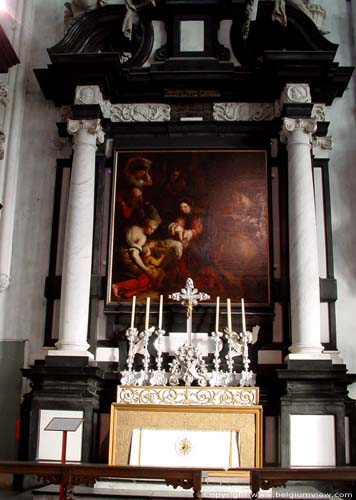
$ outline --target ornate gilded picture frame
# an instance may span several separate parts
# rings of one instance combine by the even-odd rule
[[[165,296],[183,287],[188,276],[192,278],[196,287],[214,297],[218,295],[224,300],[229,297],[232,302],[239,302],[243,296],[248,304],[267,305],[270,301],[269,268],[269,233],[267,163],[267,153],[263,150],[208,150],[148,150],[116,151],[113,182],[107,300],[108,304],[131,301],[134,294],[141,303],[150,295],[152,302],[158,302],[161,293]]]

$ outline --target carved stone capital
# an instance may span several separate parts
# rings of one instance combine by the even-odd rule
[[[9,287],[10,283],[10,276],[4,273],[1,273],[0,276],[0,292],[3,292]]]
[[[8,87],[4,82],[0,80],[0,103],[4,106],[6,106],[8,102],[7,98],[8,96]]]
[[[1,161],[4,157],[5,149],[5,144],[6,136],[2,128],[0,128],[0,159]]]
[[[311,103],[311,97],[309,85],[305,83],[287,83],[281,95],[281,104],[290,104]]]
[[[130,104],[116,104],[111,106],[110,118],[112,122],[161,122],[170,120],[170,107],[168,104],[154,103],[134,103]]]
[[[69,134],[74,135],[80,130],[85,129],[89,134],[96,135],[96,139],[97,143],[104,143],[104,133],[100,123],[100,119],[88,120],[75,120],[69,119],[67,123],[67,130]]]
[[[320,137],[315,135],[312,139],[312,143],[313,147],[318,147],[325,150],[332,150],[334,145],[333,142],[333,137],[331,136]]]
[[[313,156],[316,158],[328,158],[329,156],[329,151],[333,149],[333,145],[334,145],[332,136],[328,136],[324,137],[314,136],[312,139],[312,148]]]
[[[231,102],[221,102],[219,103],[214,103],[213,108],[213,118],[217,121],[264,121],[273,120],[276,115],[275,103],[251,103],[245,102],[241,103]]]
[[[283,118],[283,125],[282,130],[280,134],[280,138],[282,143],[287,143],[289,138],[290,134],[296,131],[300,131],[310,136],[317,131],[317,125],[315,119],[309,118],[300,118],[296,119],[290,118]]]

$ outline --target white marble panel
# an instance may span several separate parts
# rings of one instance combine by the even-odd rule
[[[326,343],[330,341],[330,336],[329,315],[329,305],[330,304],[322,302],[324,303],[320,303],[320,313],[321,335],[321,341],[322,343]]]
[[[47,425],[54,417],[73,418],[83,418],[83,411],[51,410],[43,410],[40,410],[39,427],[39,436],[36,460],[53,460],[60,461],[62,453],[62,445],[63,431],[48,431],[44,430]],[[66,461],[81,461],[83,424],[76,431],[67,433],[67,444]]]
[[[95,357],[96,361],[107,362],[118,362],[119,360],[119,350],[118,348],[110,347],[104,348],[106,347],[99,347],[97,348],[96,349],[96,353]]]
[[[290,466],[336,466],[335,432],[335,419],[334,415],[290,415]]]
[[[180,52],[204,52],[204,31],[205,27],[204,25],[204,21],[198,20],[188,20],[184,21],[180,21]]]

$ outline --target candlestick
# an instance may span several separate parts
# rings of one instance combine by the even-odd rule
[[[130,327],[133,328],[134,328],[135,311],[136,300],[136,296],[133,296],[132,304],[131,317],[131,323]]]
[[[218,332],[219,326],[219,311],[220,297],[218,296],[216,300],[216,313],[215,328],[215,332]]]
[[[145,324],[145,330],[148,330],[149,326],[149,322],[150,306],[150,297],[147,297],[146,302],[146,307]]]
[[[227,302],[227,313],[228,329],[231,333],[232,329],[232,325],[231,310],[231,301],[228,297]]]
[[[246,330],[246,324],[245,313],[244,300],[242,297],[241,302],[242,319],[242,330],[245,334]]]
[[[158,329],[160,330],[162,329],[162,325],[163,307],[163,295],[160,295],[159,312]]]

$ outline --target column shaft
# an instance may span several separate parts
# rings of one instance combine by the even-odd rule
[[[59,340],[56,345],[57,350],[50,353],[56,355],[82,355],[89,356],[87,338],[92,256],[94,201],[96,140],[102,140],[102,135],[99,120],[77,121],[70,120],[68,124],[68,131],[74,134],[74,152],[71,176],[65,236],[62,277],[59,334]]]
[[[288,140],[288,173],[289,215],[289,246],[290,268],[290,287],[292,342],[289,358],[313,359],[322,357],[322,348],[320,340],[320,296],[318,254],[315,207],[311,155],[311,134],[316,128],[314,120],[308,119],[291,119],[285,118],[283,131]]]

